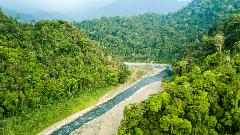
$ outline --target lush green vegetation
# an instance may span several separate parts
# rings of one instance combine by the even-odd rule
[[[118,84],[124,82],[130,73],[120,58],[110,56],[117,55],[129,61],[155,61],[169,63],[174,61],[174,77],[166,84],[166,91],[152,96],[144,102],[127,106],[124,112],[125,117],[118,132],[120,134],[216,134],[240,134],[240,36],[240,0],[193,0],[189,5],[177,12],[165,15],[151,14],[129,17],[117,17],[103,18],[71,24],[60,20],[32,22],[31,24],[21,23],[12,18],[7,17],[0,10],[0,130],[0,134],[35,134],[54,123],[96,102],[98,98]],[[86,37],[85,32],[92,40]],[[99,44],[91,40],[101,42]]]
[[[99,98],[105,94],[113,89],[115,87],[109,87],[107,88],[103,88],[91,90],[88,90],[80,93],[72,98],[68,99],[67,98],[63,99],[60,101],[49,104],[37,109],[32,109],[20,114],[0,121],[0,134],[6,135],[10,134],[23,135],[32,135],[36,134],[40,132],[44,129],[66,118],[71,115],[84,109],[98,102]]]
[[[204,36],[201,43],[199,45],[201,49],[197,50],[200,57],[192,58],[190,57],[177,62],[174,67],[174,76],[172,80],[166,84],[166,90],[163,92],[152,96],[144,102],[140,103],[132,104],[126,107],[124,111],[124,119],[118,131],[119,135],[146,135],[169,134],[186,135],[190,134],[201,135],[233,134],[238,135],[240,134],[240,14],[229,17],[229,20],[223,22],[211,29],[208,36]]]
[[[216,20],[221,19],[224,14],[240,13],[240,5],[239,0],[193,0],[187,7],[175,13],[171,13],[166,15],[152,14],[146,14],[138,16],[128,17],[113,17],[97,19],[89,21],[83,21],[74,25],[84,29],[90,38],[99,42],[110,52],[115,55],[121,55],[125,60],[132,61],[155,61],[167,63],[179,60],[183,57],[190,55],[194,55],[194,50],[196,50],[203,34],[207,34],[208,30]]]
[[[74,112],[75,109],[64,110],[64,106],[58,103],[72,104],[77,103],[73,108],[82,108],[98,98],[105,91],[109,88],[125,81],[129,73],[129,71],[119,58],[113,58],[101,49],[98,44],[88,39],[80,30],[66,22],[62,21],[41,21],[31,24],[19,23],[14,19],[7,17],[0,11],[0,57],[1,61],[0,66],[0,117],[1,133],[8,134],[28,134],[35,133],[40,128],[44,128],[50,124],[59,120]],[[14,126],[27,126],[20,130],[16,130]],[[4,133],[7,127],[13,128],[8,132]],[[54,114],[62,112],[57,118]],[[20,131],[25,129],[32,130],[32,132],[26,131]],[[47,110],[59,111],[55,113]],[[80,99],[76,101],[74,98]]]

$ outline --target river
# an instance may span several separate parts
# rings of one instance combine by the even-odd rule
[[[82,115],[76,118],[70,122],[51,133],[53,135],[68,135],[72,133],[76,130],[80,128],[84,125],[96,119],[106,113],[111,109],[119,104],[131,96],[142,88],[154,83],[159,82],[164,78],[169,76],[169,70],[167,66],[160,67],[166,70],[156,75],[151,76],[147,76],[132,86],[128,88],[122,92],[118,94],[109,100],[106,101],[88,111]],[[79,135],[79,131],[74,133],[78,133]]]

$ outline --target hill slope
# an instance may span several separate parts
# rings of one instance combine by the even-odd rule
[[[171,82],[165,83],[166,89],[164,92],[154,95],[145,101],[141,103],[132,104],[126,107],[124,111],[124,118],[118,131],[118,135],[124,135],[129,134],[134,135],[153,134],[192,135],[207,135],[230,134],[236,135],[240,134],[240,51],[240,14],[233,16],[221,25],[217,25],[214,31],[210,30],[210,35],[204,37],[204,41],[197,45],[206,48],[203,53],[207,53],[204,58],[193,61],[193,58],[180,61],[174,66],[174,76]],[[202,50],[197,50],[201,52]]]
[[[98,88],[104,88],[124,82],[128,71],[121,61],[111,57],[100,48],[98,44],[90,40],[75,27],[63,21],[42,21],[38,22],[33,25],[19,23],[13,19],[6,17],[0,10],[0,56],[1,60],[0,67],[0,117],[9,117],[18,113],[41,107],[47,104],[67,98],[71,98],[88,90],[94,90]]]
[[[187,7],[175,13],[171,13],[166,15],[152,14],[146,14],[138,16],[128,17],[113,17],[97,19],[89,21],[84,21],[74,24],[78,27],[84,29],[91,39],[101,42],[107,50],[115,55],[121,55],[125,60],[132,61],[150,61],[152,60],[162,62],[171,62],[182,58],[194,50],[202,35],[207,33],[209,28],[210,28],[215,20],[221,19],[223,15],[230,14],[239,13],[240,4],[238,0],[193,0]]]

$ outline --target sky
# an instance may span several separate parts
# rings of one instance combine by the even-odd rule
[[[29,8],[47,11],[52,11],[62,13],[70,13],[78,11],[83,11],[91,9],[97,9],[107,5],[110,4],[116,0],[0,0],[1,6],[8,7],[12,9],[20,10],[18,9],[22,7],[27,8]],[[24,10],[23,8],[22,10]]]
[[[116,2],[122,1],[120,0],[0,0],[0,6],[8,9],[13,10],[19,11],[25,13],[30,13],[34,11],[54,12],[66,15],[71,16],[77,17],[86,15],[87,14],[93,14],[95,10],[95,12],[97,12],[101,9],[103,9],[108,6]],[[184,2],[189,1],[191,0],[148,0],[151,1],[179,1]],[[131,1],[133,0],[128,0]]]

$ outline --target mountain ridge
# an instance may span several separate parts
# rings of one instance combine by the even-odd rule
[[[180,59],[190,54],[189,51],[193,51],[197,47],[196,44],[201,40],[201,36],[207,33],[209,28],[213,25],[215,21],[221,19],[224,15],[229,14],[239,13],[240,4],[238,0],[193,0],[188,6],[176,12],[165,15],[155,14],[147,14],[129,17],[104,17],[100,19],[88,20],[77,23],[74,24],[81,29],[84,29],[91,39],[100,42],[107,50],[115,55],[121,55],[125,60],[132,61],[146,61],[153,60],[159,62],[172,62]],[[230,7],[232,8],[225,8]]]
[[[75,12],[71,12],[71,14],[67,13],[68,12],[63,10],[59,11],[46,11],[43,9],[35,9],[33,8],[20,3],[17,7],[12,6],[14,5],[9,5],[5,3],[1,5],[5,11],[9,11],[18,13],[18,14],[22,15],[22,20],[21,19],[21,18],[18,20],[22,21],[28,21],[27,17],[24,17],[24,14],[30,16],[32,16],[32,19],[36,20],[49,19],[58,19],[70,21],[75,21],[92,19],[99,18],[103,16],[107,17],[108,16],[131,16],[138,15],[146,13],[151,12],[162,14],[163,14],[176,11],[182,8],[188,4],[188,1],[184,1],[172,0],[168,1],[164,0],[156,0],[158,1],[152,0],[140,0],[142,1],[134,0],[114,0],[110,5],[106,5],[102,7],[86,9],[86,10],[81,11],[77,9],[74,9]],[[16,17],[16,14],[11,16]]]

